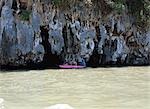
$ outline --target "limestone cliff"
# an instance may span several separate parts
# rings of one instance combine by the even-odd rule
[[[86,63],[90,66],[97,66],[110,64],[133,65],[141,65],[150,64],[150,28],[149,19],[144,22],[142,22],[142,26],[137,25],[137,21],[139,20],[134,14],[130,14],[129,11],[124,4],[121,5],[118,3],[117,7],[121,7],[122,11],[121,12],[114,8],[114,4],[116,0],[102,0],[100,1],[94,0],[31,0],[0,0],[0,5],[0,65],[10,65],[14,66],[25,65],[32,63],[39,63],[44,62],[56,64],[66,63],[73,64],[82,63]],[[149,14],[148,12],[147,17],[143,18],[144,19],[149,18]],[[140,13],[144,12],[141,8]],[[148,5],[149,1],[145,0]]]

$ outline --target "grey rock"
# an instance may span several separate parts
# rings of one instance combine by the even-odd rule
[[[49,29],[50,27],[49,32],[49,41],[51,45],[51,50],[53,54],[55,54],[60,55],[60,54],[63,49],[64,45],[64,41],[62,33],[62,27],[63,29],[62,24],[63,23],[61,23],[57,21],[55,25],[52,21],[49,25]]]
[[[79,34],[80,35],[81,49],[81,56],[85,59],[87,60],[85,61],[88,61],[93,52],[95,46],[94,39],[96,36],[96,32],[95,28],[88,28],[90,29],[85,29],[84,31]]]
[[[112,60],[112,61],[116,62],[118,60],[116,59],[120,57],[122,61],[125,61],[126,58],[128,53],[129,53],[129,50],[125,42],[125,41],[122,36],[115,38],[116,40],[117,38],[117,50],[113,53]]]
[[[21,21],[18,19],[19,13],[14,15],[12,7],[13,0],[0,0],[0,13],[1,14],[0,21],[0,65],[6,65],[11,63],[11,65],[25,65],[29,62],[39,63],[43,61],[45,50],[42,44],[42,38],[47,36],[41,37],[41,32],[40,27],[43,26],[45,27],[49,25],[48,40],[52,48],[48,48],[52,53],[54,55],[61,56],[62,60],[61,61],[70,63],[87,62],[92,58],[93,53],[97,55],[102,57],[97,64],[103,64],[112,62],[116,63],[120,61],[126,64],[145,64],[150,63],[150,31],[148,27],[145,32],[139,30],[133,23],[134,18],[126,14],[126,13],[118,15],[115,11],[102,20],[101,14],[99,21],[93,13],[96,7],[85,6],[88,5],[84,2],[79,2],[74,7],[71,3],[71,7],[70,11],[56,9],[56,8],[48,4],[52,1],[43,0],[41,5],[39,0],[33,1],[30,19],[29,21]],[[99,27],[99,30],[96,30],[95,23],[98,23]],[[20,4],[17,4],[17,8],[19,9]],[[44,8],[42,7],[42,3],[44,3]],[[83,7],[86,8],[79,9]]]
[[[99,29],[100,31],[100,38],[101,38],[98,45],[98,52],[99,54],[103,54],[103,47],[106,39],[108,39],[107,31],[106,30],[105,26],[102,25],[101,24]],[[112,29],[113,29],[113,28],[112,27]]]

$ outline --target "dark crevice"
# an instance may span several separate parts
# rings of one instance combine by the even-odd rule
[[[100,36],[99,38],[100,35],[99,26],[97,26],[95,27],[96,31],[96,38],[94,40],[95,45],[94,50],[91,56],[90,57],[90,58],[87,64],[88,67],[98,67],[100,63],[99,60],[101,60],[102,57],[103,56],[98,54],[98,49],[97,51],[98,47],[98,43],[100,40]]]
[[[22,10],[26,10],[27,8],[27,2],[20,2],[20,7]]]
[[[41,26],[41,32],[42,40],[42,44],[44,47],[45,52],[43,62],[41,63],[43,67],[48,68],[57,68],[60,62],[60,57],[54,54],[52,54],[51,50],[51,46],[48,40],[49,39],[48,28],[47,26]]]
[[[67,48],[67,25],[65,25],[63,29],[63,33],[64,43],[65,48],[64,46],[64,54],[66,52]]]
[[[12,9],[17,10],[18,8],[17,9],[17,4],[16,0],[13,1]]]

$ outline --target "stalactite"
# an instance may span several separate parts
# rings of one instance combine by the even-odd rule
[[[66,63],[70,64],[87,63],[91,60],[94,51],[95,54],[93,55],[98,57],[99,61],[96,61],[98,65],[103,64],[119,64],[121,60],[121,64],[145,64],[149,63],[150,51],[150,37],[149,28],[145,31],[140,31],[132,21],[133,17],[128,15],[128,13],[119,13],[119,14],[112,10],[109,14],[105,12],[105,7],[110,9],[110,3],[106,0],[101,1],[101,3],[107,3],[103,6],[98,6],[100,5],[99,1],[95,1],[92,5],[93,0],[87,1],[73,1],[72,5],[67,4],[69,10],[63,10],[57,6],[53,5],[50,1],[30,0],[16,0],[16,8],[18,9],[13,9],[13,0],[0,0],[0,10],[1,15],[0,20],[0,64],[6,65],[9,63],[16,65],[25,65],[29,62],[37,63],[41,62],[47,58],[51,56],[57,57],[61,57],[61,63]],[[22,17],[28,16],[28,19],[21,19],[21,16],[24,11],[27,11],[27,15]],[[103,10],[98,10],[101,12],[95,13],[95,11],[98,7]],[[57,64],[61,64],[60,63],[56,62]],[[98,2],[97,6],[96,3],[96,2]],[[94,4],[96,5],[93,7]]]

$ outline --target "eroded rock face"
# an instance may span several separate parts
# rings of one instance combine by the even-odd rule
[[[60,55],[63,49],[64,45],[63,33],[61,32],[63,32],[62,29],[63,29],[62,24],[60,21],[59,23],[57,19],[55,22],[51,22],[49,25],[49,42],[51,45],[51,52],[54,54]]]
[[[132,17],[125,14],[118,14],[114,12],[103,19],[101,15],[97,16],[92,5],[92,1],[88,2],[78,2],[69,12],[65,10],[60,10],[53,5],[48,1],[44,1],[40,2],[39,0],[34,1],[30,0],[24,4],[30,4],[30,6],[26,6],[28,10],[32,12],[28,21],[24,21],[19,18],[21,10],[21,5],[25,2],[17,0],[17,8],[20,10],[19,13],[12,9],[13,4],[12,0],[2,0],[0,3],[1,16],[0,19],[0,65],[25,65],[31,62],[38,63],[43,61],[45,53],[45,49],[42,44],[45,37],[47,37],[50,46],[48,51],[54,55],[61,57],[61,62],[70,64],[87,63],[93,55],[93,51],[102,58],[95,57],[98,61],[97,65],[106,64],[118,64],[137,65],[150,64],[150,29],[148,29],[144,32],[139,30],[134,26]],[[41,27],[47,27],[48,32],[48,36],[41,36]],[[27,7],[32,7],[32,11],[31,9]]]
[[[96,32],[95,28],[91,25],[90,27],[84,27],[84,29],[80,31],[82,32],[79,33],[80,38],[81,48],[81,56],[85,59],[87,60],[85,61],[88,61],[93,52],[95,46],[94,39],[96,36]]]
[[[108,37],[107,31],[104,25],[101,25],[99,26],[100,36],[99,35],[100,39],[98,46],[98,52],[99,54],[103,54],[104,52],[103,47],[106,45],[104,45],[106,40],[109,40],[109,35]]]
[[[10,61],[15,61],[13,60],[17,57],[15,53],[15,47],[17,36],[17,34],[15,24],[15,19],[13,15],[13,11],[12,10],[9,6],[6,5],[2,7],[1,18],[1,30],[0,35],[1,43],[0,41],[1,46],[0,44],[1,50],[1,57],[2,63],[8,63]]]
[[[13,14],[13,9],[11,9],[11,3],[8,3],[7,0],[5,4],[2,8],[1,17],[1,23],[0,29],[1,27],[0,36],[0,48],[1,48],[0,52],[1,52],[0,61],[1,65],[6,65],[8,64],[17,66],[20,65],[25,65],[29,62],[33,62],[37,63],[42,61],[43,59],[44,53],[44,49],[40,42],[38,38],[41,36],[34,36],[37,35],[37,34],[39,30],[38,30],[36,25],[32,25],[27,21],[21,21],[15,18]]]
[[[113,41],[116,40],[117,47],[116,48],[116,52],[115,50],[112,56],[112,60],[113,62],[117,62],[117,59],[120,58],[122,62],[125,62],[125,60],[129,52],[129,48],[127,46],[123,37],[124,36],[118,36],[120,37],[115,37],[113,40]]]

